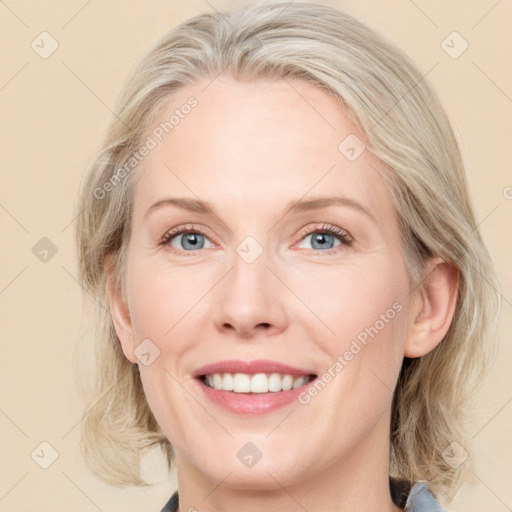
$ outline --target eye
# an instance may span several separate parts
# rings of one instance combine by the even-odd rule
[[[316,252],[331,254],[338,252],[340,246],[351,246],[353,242],[345,231],[331,225],[323,225],[321,226],[316,226],[308,227],[305,232],[301,233],[301,240],[309,239],[312,246],[311,248]],[[338,245],[335,245],[336,240],[338,240]]]
[[[183,226],[174,229],[165,234],[160,244],[164,246],[168,246],[179,252],[183,251],[188,252],[193,252],[197,250],[205,248],[205,240],[207,245],[210,244],[210,248],[215,247],[201,230],[193,226]]]
[[[300,240],[310,239],[311,248],[315,253],[332,254],[337,253],[342,246],[351,246],[353,242],[347,232],[335,226],[325,224],[306,228],[300,235]],[[202,230],[192,225],[175,228],[165,234],[159,245],[170,247],[173,252],[184,253],[190,253],[190,256],[194,255],[200,249],[216,247]],[[336,246],[336,240],[339,242]]]

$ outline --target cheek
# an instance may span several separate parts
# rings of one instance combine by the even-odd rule
[[[138,268],[134,267],[129,284],[129,306],[133,328],[138,340],[149,338],[162,349],[169,345],[166,341],[174,337],[175,333],[179,331],[182,323],[186,324],[195,313],[194,306],[206,292],[202,289],[208,284],[198,274],[186,269],[172,268],[167,264],[159,262],[146,262]]]
[[[322,422],[312,424],[310,428],[312,437],[321,437],[322,432],[345,433],[330,444],[340,443],[346,446],[354,446],[373,429],[390,407],[393,393],[403,357],[403,339],[407,323],[404,296],[394,282],[390,283],[388,276],[377,281],[373,275],[356,279],[346,278],[342,289],[331,283],[325,288],[331,295],[316,302],[319,314],[335,332],[335,336],[319,338],[322,351],[327,357],[323,358],[324,366],[316,384],[305,390],[299,398],[309,416],[322,418]],[[322,325],[317,331],[322,332]]]
[[[156,420],[171,442],[180,446],[180,440],[187,438],[187,429],[185,424],[180,420],[180,416],[172,411],[193,410],[195,404],[191,400],[190,395],[185,392],[182,384],[179,383],[174,371],[167,369],[164,363],[165,358],[161,357],[148,367],[140,366],[140,374],[145,396],[149,406]]]
[[[313,272],[311,270],[289,275],[287,279],[292,283],[297,296],[301,297],[306,308],[312,313],[311,318],[317,318],[310,325],[317,325],[319,332],[325,327],[331,335],[321,337],[318,339],[329,339],[333,345],[359,336],[363,339],[366,327],[375,332],[370,326],[375,326],[378,331],[389,331],[388,326],[395,323],[399,316],[399,310],[403,309],[407,291],[407,281],[405,275],[398,266],[382,258],[376,258],[372,261],[366,261],[364,265],[360,262],[338,267],[320,269]]]
[[[323,351],[328,355],[327,366],[324,371],[336,376],[332,380],[344,387],[343,393],[368,393],[380,386],[386,394],[393,389],[403,356],[403,345],[405,341],[407,322],[406,308],[407,290],[407,281],[405,271],[391,262],[382,260],[380,264],[340,269],[337,273],[333,272],[328,276],[323,277],[319,276],[313,281],[304,281],[300,293],[308,297],[308,305],[316,314],[316,319],[310,323],[315,332],[314,336],[320,341]]]

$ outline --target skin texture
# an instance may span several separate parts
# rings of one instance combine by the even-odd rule
[[[161,428],[175,448],[181,512],[194,508],[201,512],[245,510],[320,511],[397,511],[388,490],[389,428],[392,394],[404,355],[417,358],[433,350],[447,332],[455,308],[456,272],[438,257],[427,264],[423,286],[409,290],[396,214],[381,176],[382,167],[368,149],[351,163],[337,147],[350,134],[363,135],[345,114],[335,97],[301,80],[264,80],[239,82],[226,75],[182,89],[170,99],[153,126],[163,122],[193,94],[199,104],[145,157],[135,187],[132,231],[128,250],[126,298],[109,282],[110,307],[125,356],[139,367],[148,402]],[[208,401],[192,374],[199,366],[228,359],[269,359],[323,374],[347,351],[358,334],[376,323],[396,302],[402,307],[329,383],[306,406],[296,401],[273,412],[250,418],[229,413]],[[367,207],[376,222],[354,208],[338,205],[282,215],[289,201],[331,195],[350,197]],[[184,197],[209,201],[216,214],[193,213],[170,205],[147,212],[152,203],[169,197]],[[200,249],[191,250],[185,235],[178,235],[161,246],[162,237],[173,228],[192,225],[206,237],[199,237]],[[148,337],[161,353],[149,366],[142,365],[134,354],[135,346]],[[250,235],[261,246],[262,254],[249,265],[235,250]],[[336,226],[349,235],[351,246],[330,235],[322,247],[309,234],[321,232],[324,225]],[[235,455],[249,441],[263,454],[260,460],[248,469]]]

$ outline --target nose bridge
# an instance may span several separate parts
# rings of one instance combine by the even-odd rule
[[[230,325],[242,336],[246,337],[251,335],[251,331],[260,326],[270,327],[274,330],[283,328],[285,320],[284,309],[282,302],[284,295],[277,288],[280,282],[269,268],[272,259],[267,248],[253,236],[247,235],[234,249],[231,269],[223,281],[217,308],[217,320],[218,328],[223,329]]]
[[[240,306],[241,310],[249,308],[262,307],[264,303],[272,302],[272,292],[275,284],[271,283],[272,274],[267,267],[270,262],[270,256],[267,249],[253,236],[248,235],[236,246],[232,260],[232,269],[230,273],[229,280],[225,293],[235,299]]]

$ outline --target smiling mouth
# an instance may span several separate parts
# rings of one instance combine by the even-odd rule
[[[299,388],[308,384],[318,376],[313,374],[300,376],[295,376],[290,374],[278,373],[258,373],[254,374],[238,373],[229,373],[216,373],[204,375],[198,377],[204,385],[219,391],[229,391],[235,393],[275,393]]]

